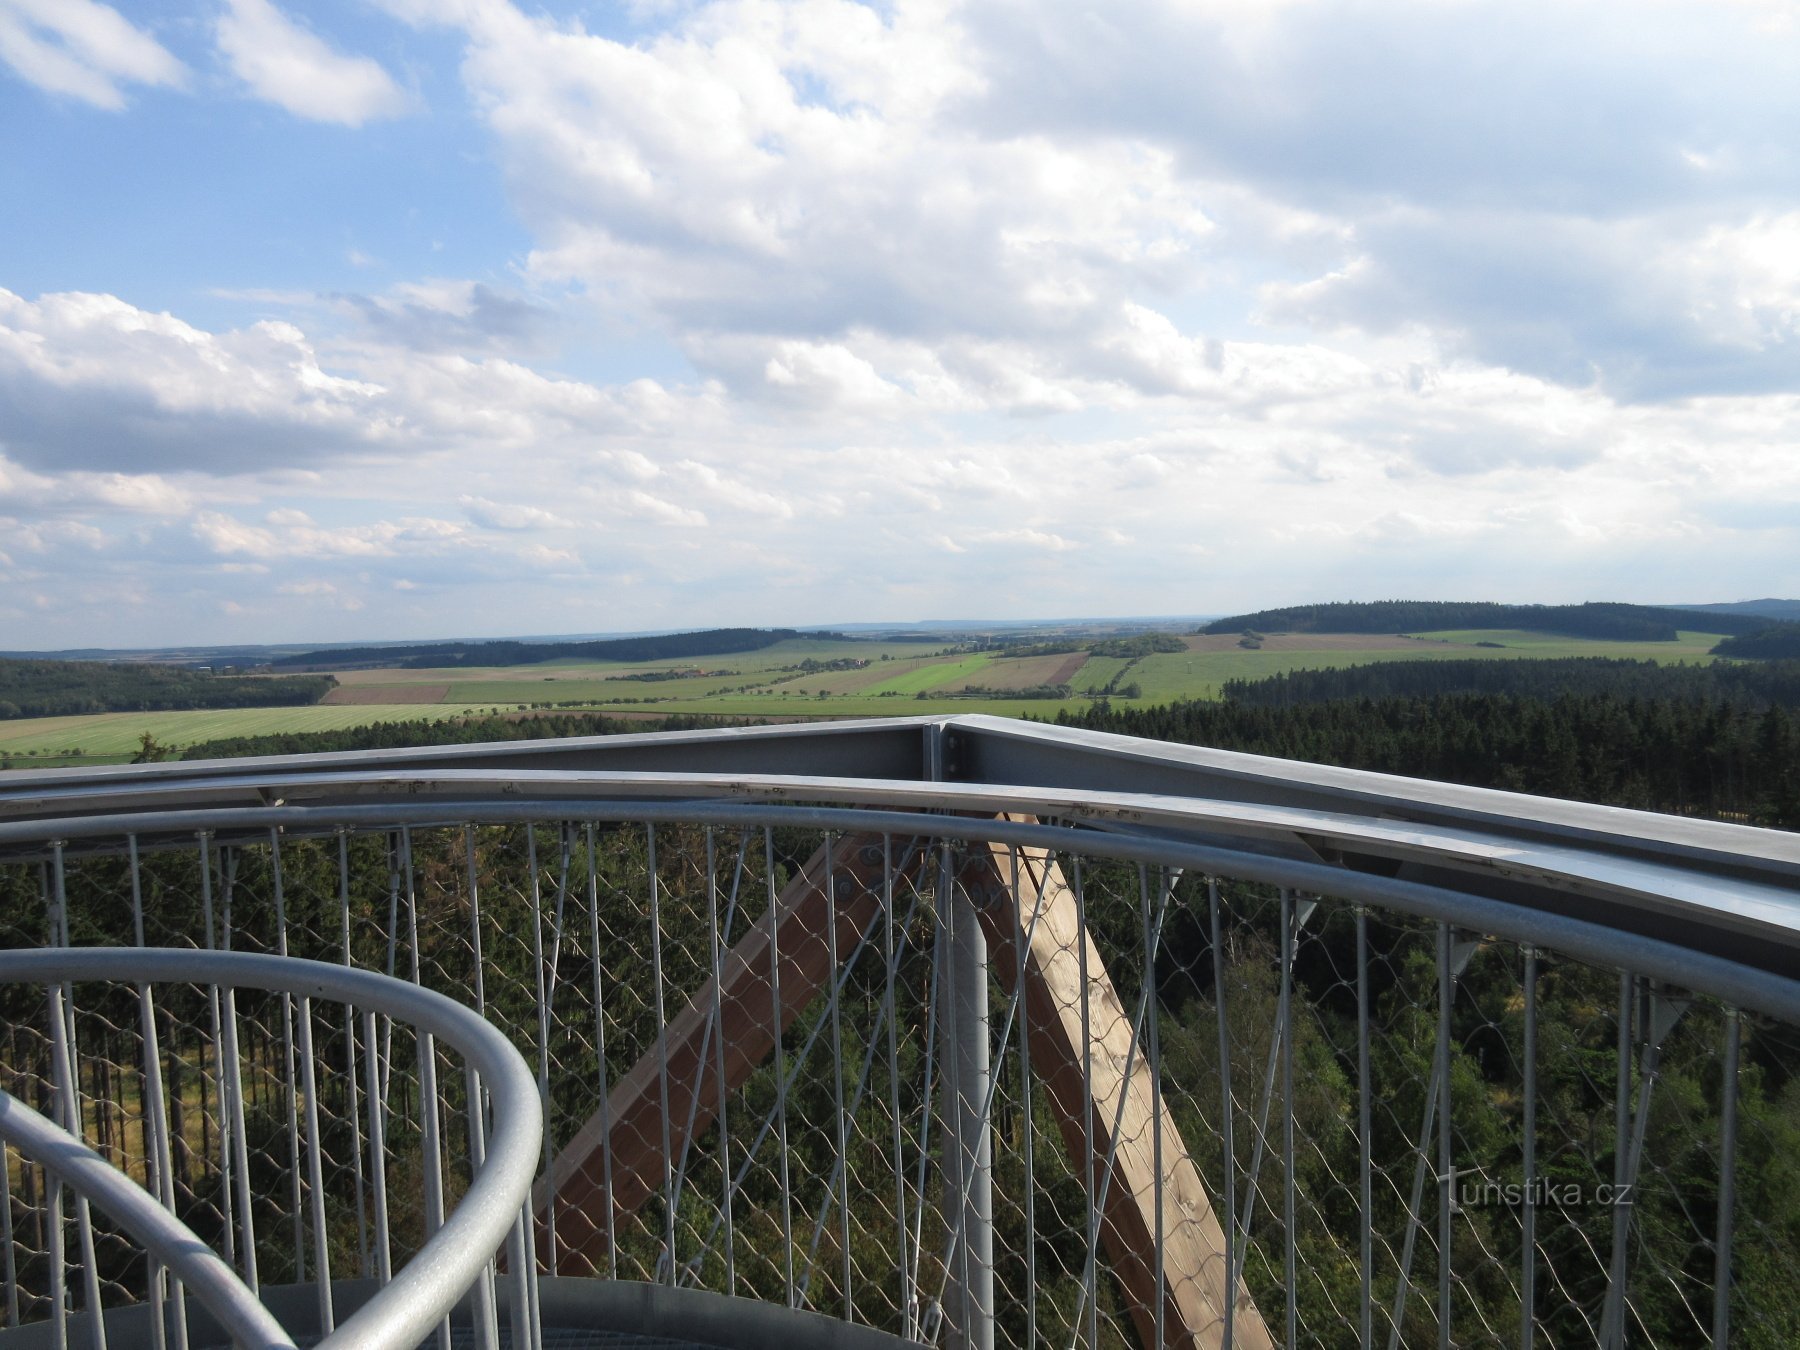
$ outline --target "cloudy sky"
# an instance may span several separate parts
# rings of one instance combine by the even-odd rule
[[[1394,597],[1689,601],[1800,594],[1800,12],[1791,1],[1115,0],[715,0],[0,0],[0,647],[427,637],[923,618],[1202,613],[1305,600]]]

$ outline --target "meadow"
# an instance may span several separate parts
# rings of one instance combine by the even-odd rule
[[[1226,681],[1400,659],[1438,660],[1602,656],[1704,663],[1717,635],[1684,631],[1675,643],[1595,641],[1519,630],[1462,630],[1401,635],[1269,634],[1243,642],[1237,634],[1184,636],[1184,650],[1128,659],[1063,653],[1017,658],[936,643],[803,638],[748,653],[642,663],[569,662],[513,667],[339,671],[339,685],[320,706],[122,713],[0,721],[0,767],[124,762],[138,751],[143,734],[177,750],[211,739],[497,713],[590,710],[623,717],[685,715],[731,719],[893,716],[966,712],[1045,717],[1089,708],[1100,690],[1137,688],[1135,697],[1112,696],[1119,705],[1144,707],[1190,699],[1217,699]],[[1017,697],[1017,693],[1066,682],[1074,692],[1066,699]],[[965,696],[971,686],[991,696]]]

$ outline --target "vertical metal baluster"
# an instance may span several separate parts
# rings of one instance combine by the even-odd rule
[[[388,869],[388,901],[385,973],[391,978],[397,978],[400,923],[400,899],[401,879],[399,867],[399,841],[397,832],[389,831],[386,837]],[[379,1067],[379,1096],[383,1113],[389,1112],[390,1090],[394,1067],[392,1019],[384,1015],[380,1018],[381,1040],[376,1061]]]
[[[46,1167],[42,1182],[50,1207],[50,1292],[55,1350],[68,1350],[68,1307],[67,1234],[63,1229],[63,1182]],[[45,992],[45,1011],[50,1023],[50,1091],[62,1129],[80,1129],[62,1091],[68,1076],[68,1024],[65,1014],[65,985],[50,985]],[[63,927],[50,886],[49,870],[39,868],[38,884],[49,923],[49,941],[53,948],[63,946]],[[49,841],[60,863],[64,841]]]
[[[385,1143],[385,1106],[379,1086],[384,1074],[376,1013],[364,1012],[363,1019],[365,1035],[368,1112],[368,1135],[372,1208],[374,1219],[374,1253],[376,1278],[383,1287],[392,1279],[392,1258],[388,1218]]]
[[[1157,977],[1156,970],[1156,935],[1153,931],[1147,866],[1138,864],[1140,915],[1144,946],[1143,977],[1148,994],[1148,1033],[1145,1062],[1151,1079],[1153,1187],[1154,1343],[1158,1347],[1165,1347],[1166,1294],[1165,1241],[1163,1205],[1165,1181],[1162,1150],[1162,1100]],[[1163,889],[1167,878],[1159,876],[1159,892]]]
[[[45,1168],[44,1183],[49,1213],[48,1227],[49,1269],[48,1285],[52,1308],[52,1350],[68,1350],[68,1302],[65,1242],[65,1218],[61,1179]]]
[[[531,1273],[535,1267],[527,1231],[530,1221],[528,1205],[516,1219],[506,1245],[509,1289],[509,1320],[511,1332],[511,1350],[525,1347],[530,1350],[539,1343],[534,1337],[535,1320],[532,1305],[533,1295]]]
[[[1537,1107],[1537,999],[1538,951],[1528,944],[1524,949],[1524,1009],[1522,1159],[1524,1188],[1522,1222],[1521,1280],[1521,1350],[1532,1350],[1535,1332],[1536,1232],[1537,1173],[1535,1136]]]
[[[1095,1132],[1093,1095],[1093,1038],[1091,1022],[1091,982],[1093,978],[1089,964],[1089,941],[1082,858],[1076,856],[1073,865],[1073,887],[1076,906],[1081,992],[1081,1013],[1083,1056],[1083,1136],[1086,1155],[1084,1161],[1087,1225],[1087,1259],[1084,1265],[1083,1292],[1089,1350],[1098,1350],[1097,1261],[1099,1230],[1097,1159],[1099,1154]]]
[[[472,972],[477,1011],[484,1019],[487,1014],[483,941],[481,927],[480,892],[477,870],[475,826],[466,822],[463,828],[466,885],[469,904]],[[474,1338],[481,1350],[498,1350],[498,1330],[496,1305],[497,1258],[487,1265],[475,1288],[472,1312]],[[468,1122],[471,1183],[485,1165],[487,1104],[479,1074],[472,1065],[465,1065],[465,1078],[468,1095]]]
[[[475,827],[471,824],[465,824],[463,832],[466,870],[466,884],[469,902],[471,947],[473,971],[473,987],[475,992],[477,1011],[485,1018],[486,1012],[484,950],[481,923],[480,894],[476,863]]]
[[[1283,1200],[1285,1303],[1285,1345],[1291,1350],[1297,1345],[1297,1247],[1294,1163],[1293,1034],[1292,974],[1295,956],[1295,938],[1292,891],[1282,888],[1280,902],[1280,918],[1282,930],[1278,1023],[1280,1040],[1283,1107]]]
[[[783,1008],[780,990],[779,902],[775,880],[772,828],[765,826],[763,831],[766,882],[770,922],[770,947],[772,1022],[775,1054],[777,1099],[778,1167],[781,1198],[783,1255],[787,1306],[795,1304],[795,1284],[786,1087],[785,1050],[783,1032]]]
[[[490,1259],[471,1291],[472,1339],[477,1350],[498,1350],[498,1331],[496,1315],[496,1259]],[[485,1092],[479,1073],[472,1064],[465,1064],[470,1177],[471,1185],[484,1168],[487,1142]]]
[[[138,984],[143,1053],[144,1113],[149,1126],[147,1174],[151,1190],[167,1210],[175,1212],[174,1174],[166,1092],[153,993],[148,983]],[[182,1285],[157,1263],[153,1263],[151,1282],[153,1350],[164,1350],[171,1321],[177,1350],[186,1350],[188,1339],[185,1294]],[[133,834],[127,839],[132,901],[134,940],[139,949],[146,947],[141,872],[137,835]]]
[[[419,1091],[421,1114],[421,1162],[425,1214],[424,1233],[428,1241],[444,1224],[446,1206],[443,1173],[443,1130],[434,1035],[421,1030],[415,1032],[419,1069]],[[423,960],[418,917],[419,903],[410,826],[400,828],[400,852],[406,898],[411,983],[423,986]],[[438,1350],[450,1350],[450,1324],[447,1316],[437,1325]]]
[[[235,987],[227,984],[223,991],[223,1024],[224,1094],[231,1119],[231,1165],[233,1172],[233,1190],[236,1198],[245,1283],[253,1294],[260,1294],[260,1286],[252,1191],[249,1182],[249,1164],[245,1100]],[[237,861],[235,852],[221,852],[223,887],[221,897],[221,946],[228,951],[232,949],[233,915]]]
[[[312,1018],[312,1000],[302,995],[298,1002],[300,1067],[305,1105],[308,1183],[313,1234],[313,1259],[322,1335],[329,1335],[335,1326],[325,1202]]]
[[[599,901],[596,827],[591,823],[586,826],[590,941],[593,952],[594,1009],[600,1122],[602,1137],[607,1141],[602,1150],[602,1180],[605,1199],[603,1207],[607,1247],[608,1279],[617,1279],[617,1258],[613,1194],[610,1097],[604,1006],[604,980],[598,907]]]
[[[1742,1029],[1740,1011],[1729,1007],[1724,1010],[1725,1055],[1720,1090],[1720,1166],[1715,1247],[1714,1300],[1712,1326],[1712,1344],[1719,1348],[1729,1344],[1730,1318],[1731,1258],[1734,1218],[1739,1064]]]
[[[726,1276],[726,1295],[736,1296],[735,1240],[730,1160],[730,1141],[724,1044],[723,969],[726,933],[722,932],[720,923],[715,830],[710,824],[705,830],[705,839],[713,981],[713,1018],[712,1039],[714,1055],[717,1134],[722,1184],[721,1207],[724,1229]],[[737,876],[741,874],[742,854],[740,850],[738,871],[734,872],[733,894],[735,899]]]
[[[211,1056],[219,1118],[219,1152],[220,1218],[225,1260],[230,1266],[237,1263],[236,1234],[231,1221],[233,1208],[230,1130],[223,1056],[223,1017],[221,991],[216,983],[207,986]],[[205,949],[212,950],[216,946],[212,866],[211,831],[197,831],[200,859],[203,938]],[[201,1110],[205,1110],[204,1085],[202,1081]]]
[[[1626,1266],[1630,1210],[1620,1202],[1625,1190],[1629,1151],[1630,1123],[1631,1071],[1635,1034],[1636,979],[1632,973],[1621,971],[1615,1105],[1614,1195],[1611,1258],[1602,1318],[1601,1341],[1606,1350],[1619,1350],[1623,1345]]]
[[[58,1062],[64,1074],[66,1125],[78,1138],[86,1139],[85,1111],[80,1088],[80,1066],[72,985],[60,985],[63,1019],[57,1027],[65,1036]],[[85,1194],[75,1192],[75,1210],[79,1245],[82,1251],[84,1304],[91,1315],[91,1335],[95,1350],[106,1350],[107,1338],[102,1310],[92,1210]],[[52,860],[55,910],[53,916],[57,946],[71,946],[69,906],[67,900],[64,841],[53,841]]]
[[[282,1043],[285,1073],[283,1085],[288,1116],[288,1132],[290,1193],[289,1201],[292,1220],[296,1283],[304,1283],[306,1270],[301,1169],[293,996],[285,991],[279,995],[282,1026]],[[272,892],[276,915],[276,954],[282,957],[289,956],[289,947],[279,827],[270,826],[269,837]]]
[[[525,825],[527,848],[527,863],[530,880],[531,918],[537,1018],[537,1080],[543,1118],[542,1168],[549,1169],[555,1158],[549,1083],[549,1036],[550,1032],[541,886],[534,825]],[[546,1195],[542,1218],[549,1270],[554,1274],[557,1269],[556,1193],[552,1188]]]
[[[942,915],[934,912],[930,915],[933,926],[933,947],[927,975],[925,1036],[922,1048],[925,1060],[920,1104],[915,1194],[918,1199],[911,1230],[912,1267],[910,1282],[919,1305],[915,1308],[916,1338],[923,1340],[936,1331],[926,1325],[934,1310],[923,1305],[920,1271],[924,1248],[923,1228],[931,1154],[931,1130],[934,1108],[943,1109],[935,1100],[939,1035],[940,988],[942,984],[944,923]],[[921,844],[921,859],[928,859],[930,844]],[[941,1301],[934,1306],[941,1316]]]
[[[848,1128],[844,1103],[840,963],[838,927],[838,892],[834,836],[827,832],[825,839],[826,918],[830,993],[828,1009],[832,1051],[835,1112],[835,1135],[839,1164],[835,1170],[837,1175],[841,1257],[840,1279],[844,1321],[854,1321],[848,1201]]]
[[[1223,1325],[1223,1346],[1230,1347],[1234,1342],[1238,1276],[1235,1259],[1236,1244],[1230,1231],[1230,1198],[1235,1195],[1234,1106],[1230,1074],[1230,1046],[1227,1000],[1227,985],[1222,935],[1220,895],[1217,878],[1209,877],[1207,882],[1214,970],[1221,1108],[1222,1174],[1220,1196],[1224,1199],[1225,1221],[1225,1254]],[[1083,1021],[1084,1043],[1087,1038],[1086,1007],[1085,930],[1083,936]],[[1086,1110],[1091,1117],[1091,1103]],[[1086,1131],[1091,1137],[1091,1124]]]
[[[887,1025],[889,1097],[896,1205],[896,1268],[901,1282],[900,1294],[901,1336],[907,1339],[914,1338],[914,1292],[910,1277],[899,1076],[897,1009],[897,939],[894,910],[894,876],[891,835],[884,834],[882,842],[882,897],[884,924],[883,954],[884,972],[883,1008]]]
[[[1452,934],[1449,925],[1440,923],[1438,929],[1439,1012],[1436,1045],[1438,1103],[1437,1107],[1438,1167],[1440,1178],[1438,1288],[1438,1343],[1441,1350],[1449,1350],[1451,1343],[1451,1271],[1454,1201],[1453,1189],[1450,1060],[1450,1039],[1454,981],[1452,970]]]
[[[1024,1128],[1023,1151],[1025,1219],[1026,1345],[1035,1347],[1038,1341],[1037,1320],[1037,1294],[1033,1087],[1029,1025],[1029,1000],[1026,994],[1026,955],[1030,934],[1034,932],[1044,901],[1043,886],[1034,887],[1031,922],[1025,921],[1020,880],[1020,849],[1009,848],[1017,957],[1014,988],[1018,1019],[1018,1053]]]
[[[1357,980],[1359,1185],[1360,1210],[1359,1223],[1359,1319],[1360,1345],[1373,1346],[1373,1199],[1372,1176],[1372,1109],[1370,1075],[1370,1017],[1368,999],[1368,954],[1367,907],[1359,904],[1355,908]]]
[[[664,1215],[664,1243],[663,1260],[666,1264],[668,1284],[674,1285],[677,1259],[673,1161],[670,1122],[670,1081],[667,1037],[658,1034],[661,1150]],[[660,905],[661,901],[655,825],[647,822],[646,830],[649,907],[652,940],[654,1024],[659,1029],[667,1026],[666,1018]]]
[[[481,1084],[481,1076],[472,1064],[463,1064],[463,1083],[468,1093],[468,1176],[472,1184],[488,1163],[488,1108],[486,1104],[486,1090]],[[493,1288],[498,1263],[496,1258],[483,1266],[470,1295],[470,1320],[473,1324],[473,1341],[478,1350],[500,1350],[500,1330],[495,1311]]]
[[[347,1118],[350,1128],[358,1246],[358,1273],[366,1279],[372,1273],[367,1211],[367,1193],[362,1152],[363,1148],[356,1041],[356,1018],[354,1006],[347,1003],[343,1006],[346,1055]],[[346,829],[340,825],[335,831],[338,844],[339,901],[343,966],[352,966],[348,837]]]
[[[10,1177],[11,1154],[5,1143],[0,1141],[0,1277],[5,1283],[6,1327],[13,1328],[18,1326],[20,1313]],[[21,1156],[21,1168],[27,1165]],[[163,1350],[159,1344],[154,1350]]]

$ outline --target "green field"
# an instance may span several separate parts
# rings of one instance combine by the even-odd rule
[[[149,732],[159,743],[178,747],[226,737],[260,735],[294,731],[317,731],[387,722],[425,720],[495,711],[494,705],[434,704],[429,706],[392,704],[119,713],[0,721],[0,758],[11,760],[16,767],[33,767],[48,762],[77,763],[115,763],[127,760],[139,749],[142,733]]]
[[[918,697],[997,680],[1009,664],[988,653],[959,652],[928,644],[806,638],[754,652],[689,661],[642,663],[575,662],[506,668],[344,671],[329,703],[311,707],[110,714],[0,721],[0,764],[17,767],[127,761],[146,732],[175,749],[215,739],[543,708],[661,716],[688,714],[734,719],[938,715],[965,712],[1044,717],[1088,706],[1091,698],[1079,693],[1066,700]],[[1305,669],[1341,667],[1395,659],[1441,660],[1597,656],[1707,663],[1716,635],[1684,631],[1674,643],[1608,643],[1512,629],[1421,633],[1408,638],[1294,634],[1270,635],[1261,650],[1239,647],[1235,637],[1189,637],[1187,652],[1154,654],[1129,663],[1123,658],[1091,657],[1072,679],[1076,690],[1100,689],[1123,672],[1123,685],[1140,685],[1139,705],[1218,696],[1223,683]],[[708,673],[676,680],[638,681],[616,678],[634,672],[694,668]],[[795,669],[806,660],[868,662],[852,669],[803,672]]]

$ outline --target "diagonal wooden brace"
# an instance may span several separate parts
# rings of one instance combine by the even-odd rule
[[[834,975],[828,924],[835,919],[839,960],[846,960],[881,910],[884,875],[883,837],[876,835],[847,835],[818,850],[778,894],[773,919],[767,909],[724,957],[718,991],[710,980],[692,995],[661,1036],[610,1089],[606,1112],[596,1112],[559,1152],[534,1191],[533,1207],[540,1216],[555,1196],[558,1269],[563,1273],[605,1269],[609,1231],[614,1231],[659,1191],[687,1142],[708,1130],[720,1111],[718,1048],[708,1031],[722,1035],[724,1094],[728,1099],[772,1053],[776,1039],[827,986]],[[908,841],[895,839],[890,849],[897,882]],[[777,1020],[772,983],[778,953],[780,1008]],[[538,1224],[539,1256],[548,1257],[545,1225]],[[607,1223],[609,1152],[612,1224]],[[826,894],[828,868],[836,899]]]
[[[1100,1234],[1146,1350],[1155,1349],[1157,1198],[1156,1117],[1161,1114],[1161,1216],[1164,1350],[1209,1350],[1223,1346],[1227,1243],[1201,1178],[1155,1085],[1142,1045],[1132,1054],[1132,1020],[1110,980],[1093,939],[1081,930],[1076,900],[1057,863],[1043,850],[992,844],[962,877],[1005,901],[977,906],[990,948],[990,970],[1008,992],[1018,979],[1020,936],[1025,940],[1025,1001],[1033,1068],[1053,1104],[1068,1154],[1086,1176],[1103,1185],[1105,1159],[1112,1153],[1111,1175],[1100,1220]],[[1269,1350],[1273,1338],[1239,1276],[1235,1293],[1232,1346],[1239,1350]],[[1084,946],[1092,1077],[1089,1083],[1083,1033],[1082,975]],[[1091,1102],[1093,1140],[1085,1135],[1085,1114]]]

